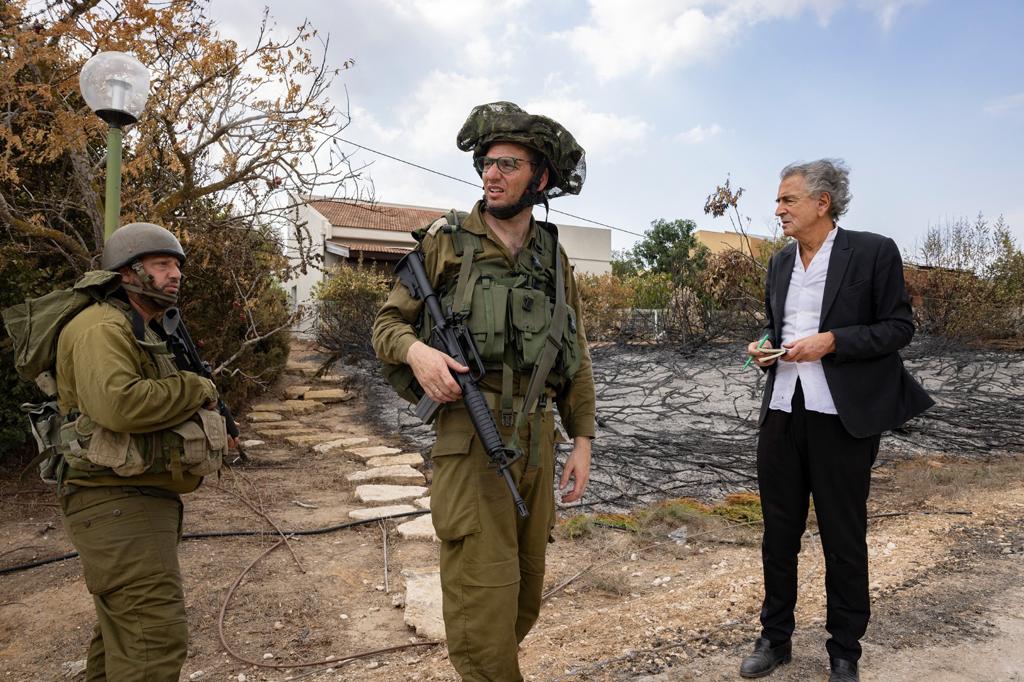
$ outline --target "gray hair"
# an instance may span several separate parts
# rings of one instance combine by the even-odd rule
[[[793,175],[800,175],[804,177],[808,192],[814,198],[818,198],[824,191],[829,193],[831,200],[830,216],[834,221],[847,212],[852,196],[849,189],[849,168],[842,159],[834,158],[826,158],[804,163],[793,163],[786,166],[780,173],[780,179],[784,180]]]

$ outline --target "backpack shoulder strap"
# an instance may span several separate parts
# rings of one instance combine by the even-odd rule
[[[452,235],[454,251],[461,259],[460,269],[457,277],[453,305],[454,310],[461,314],[468,314],[471,307],[472,294],[474,285],[479,273],[473,267],[474,256],[483,251],[483,246],[478,235],[469,232],[461,228],[461,221],[469,214],[457,212],[453,208],[445,217],[446,224],[439,229]]]

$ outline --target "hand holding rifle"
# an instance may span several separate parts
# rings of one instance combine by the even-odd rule
[[[410,347],[407,358],[425,394],[416,408],[416,413],[425,423],[432,421],[441,402],[449,402],[461,396],[479,439],[498,474],[505,480],[520,518],[527,518],[529,513],[511,475],[510,465],[523,455],[520,451],[508,447],[503,443],[492,413],[478,384],[485,371],[472,335],[457,316],[445,315],[426,273],[422,255],[417,249],[404,256],[396,268],[396,274],[414,299],[423,300],[433,325],[431,343],[437,348],[431,348],[421,342]]]
[[[191,371],[212,381],[213,377],[210,364],[202,359],[185,326],[178,308],[172,306],[164,312],[162,324],[169,346],[175,358],[175,362],[180,370]],[[218,411],[224,417],[228,436],[228,446],[238,452],[238,459],[244,462],[248,461],[247,454],[241,449],[239,441],[240,430],[229,408],[222,398],[218,397],[216,401],[212,401],[204,407]]]

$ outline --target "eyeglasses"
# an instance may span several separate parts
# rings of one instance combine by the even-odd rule
[[[474,158],[474,165],[477,171],[482,174],[496,164],[499,170],[503,174],[509,174],[518,169],[520,162],[528,163],[532,166],[537,164],[527,159],[506,156],[494,158],[485,156],[479,156]]]

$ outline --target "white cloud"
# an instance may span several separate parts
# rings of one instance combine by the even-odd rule
[[[502,80],[497,78],[467,76],[457,73],[433,71],[416,88],[408,104],[399,116],[406,145],[426,155],[449,154],[455,149],[456,135],[472,108],[481,103],[499,100],[504,89]]]
[[[928,0],[860,0],[859,5],[861,8],[875,13],[883,30],[887,31],[891,29],[899,13],[906,8],[917,6],[925,4]]]
[[[540,114],[553,118],[569,130],[591,158],[600,157],[606,161],[619,155],[635,152],[651,131],[651,125],[638,118],[591,110],[588,103],[565,92],[543,99],[537,99],[526,103],[523,108],[532,114]]]
[[[351,122],[350,127],[359,130],[361,135],[367,135],[373,139],[385,142],[392,142],[399,138],[402,132],[400,128],[389,128],[380,123],[369,111],[362,107],[353,105],[350,112]]]
[[[622,2],[618,0],[591,0],[589,22],[554,37],[566,40],[570,47],[582,55],[596,69],[598,77],[605,80],[640,71],[656,73],[674,64],[694,62],[713,48],[718,37],[711,20],[702,10],[694,7],[685,8],[688,3],[664,2]]]
[[[687,144],[700,144],[718,135],[723,129],[717,124],[712,124],[709,126],[698,125],[679,133],[674,137],[675,141]]]
[[[346,131],[344,137],[407,161],[472,182],[475,178],[469,156],[456,148],[455,138],[472,107],[483,102],[499,100],[504,86],[500,79],[475,77],[435,70],[429,73],[400,104],[386,123],[381,122],[381,109],[373,113],[358,107],[353,107],[352,123]],[[358,151],[354,163],[373,163],[365,174],[373,180],[378,200],[447,207],[466,203],[466,196],[475,196],[475,191],[468,187],[461,188],[451,181],[406,164],[365,151]]]
[[[827,24],[833,14],[845,4],[853,4],[862,10],[874,12],[884,29],[888,29],[899,12],[905,7],[922,4],[925,0],[589,0],[590,15],[584,24],[553,36],[564,41],[594,67],[599,79],[608,80],[636,73],[656,74],[669,69],[683,67],[708,59],[729,48],[746,29],[766,21],[792,19],[807,11],[814,12],[822,24]]]
[[[1024,108],[1024,92],[1020,92],[991,100],[985,107],[985,111],[990,114],[1000,115],[1013,112],[1020,109]]]
[[[425,29],[432,29],[464,35],[468,32],[487,26],[507,21],[509,16],[514,16],[521,11],[527,0],[502,0],[502,2],[493,2],[486,0],[384,0],[380,3],[389,8],[397,15],[423,25]]]

